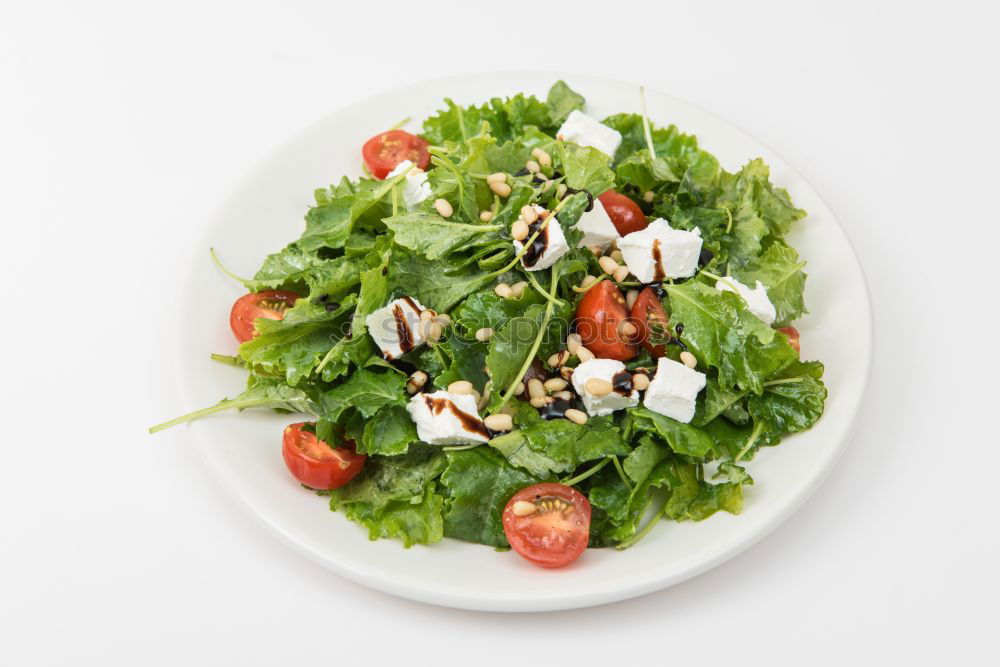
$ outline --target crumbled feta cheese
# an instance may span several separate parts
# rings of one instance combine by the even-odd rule
[[[559,140],[576,143],[582,146],[589,146],[597,149],[606,154],[609,158],[613,158],[622,140],[622,135],[617,131],[601,123],[597,120],[577,110],[573,110],[559,129],[556,136]]]
[[[644,407],[684,423],[689,423],[694,416],[696,396],[706,385],[706,375],[668,358],[662,356],[658,361],[656,374],[645,393]]]
[[[716,282],[716,289],[720,291],[736,291],[745,301],[751,313],[769,326],[776,320],[776,309],[768,296],[766,287],[758,279],[754,290],[730,276],[727,277]]]
[[[579,364],[573,371],[572,378],[574,389],[581,398],[588,413],[592,416],[608,415],[617,410],[636,406],[639,402],[639,392],[633,388],[627,395],[614,390],[604,396],[594,396],[586,390],[586,382],[594,377],[615,384],[615,376],[621,373],[629,374],[623,363],[617,360],[596,358]]]
[[[522,266],[529,271],[536,271],[548,268],[570,250],[561,226],[557,219],[553,219],[541,231],[529,250],[524,255],[521,260]],[[548,213],[545,209],[536,204],[534,207],[539,216],[538,220],[529,226],[529,237],[541,227]],[[516,253],[520,253],[524,247],[522,242],[514,240],[513,243]]]
[[[584,236],[577,247],[587,247],[595,245],[599,246],[603,249],[607,249],[614,240],[620,238],[620,235],[612,222],[600,200],[596,198],[593,201],[593,208],[589,211],[584,212],[577,223],[577,228],[584,233]]]
[[[671,228],[667,222],[661,219],[655,219],[645,229],[626,235],[619,240],[618,246],[631,273],[643,283],[659,282],[665,279],[690,277],[696,272],[702,247],[702,240],[698,228],[692,232]]]
[[[402,197],[407,209],[413,209],[416,205],[430,197],[432,193],[427,174],[408,160],[404,160],[387,175],[386,180],[390,179],[402,173],[408,173],[403,183]]]
[[[386,359],[395,359],[424,343],[426,339],[421,333],[420,314],[425,308],[415,299],[405,296],[389,302],[386,306],[371,313],[365,320],[368,332],[381,350]]]
[[[417,428],[417,434],[421,441],[433,445],[453,445],[489,442],[489,433],[478,413],[475,397],[469,394],[457,394],[441,390],[433,393],[418,393],[410,399],[407,409]]]

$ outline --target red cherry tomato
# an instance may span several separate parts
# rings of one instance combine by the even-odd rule
[[[617,286],[609,280],[604,280],[588,290],[584,295],[577,308],[575,318],[576,331],[581,337],[584,346],[600,358],[609,358],[623,361],[633,358],[638,352],[638,347],[622,337],[618,327],[628,318],[625,300]]]
[[[586,497],[572,487],[555,483],[542,483],[522,489],[509,500],[502,514],[502,521],[505,534],[513,549],[526,559],[543,567],[553,568],[564,566],[579,557],[585,550],[588,542],[591,517],[591,506]],[[533,504],[534,510],[528,507],[529,513],[514,510],[519,503]]]
[[[362,150],[362,156],[371,174],[377,179],[383,180],[390,172],[403,161],[409,160],[422,169],[426,169],[430,161],[430,155],[428,151],[428,142],[403,130],[398,129],[378,134],[365,143]]]
[[[294,477],[305,486],[319,490],[329,490],[342,487],[362,471],[367,456],[356,453],[354,442],[345,440],[344,446],[333,448],[325,442],[318,439],[315,433],[302,430],[306,422],[290,424],[284,429],[282,452],[286,465]]]
[[[800,345],[800,335],[798,331],[795,327],[790,326],[779,328],[776,330],[786,335],[790,344],[797,352],[801,352]]]
[[[623,236],[630,233],[642,230],[648,225],[648,221],[639,206],[631,199],[613,190],[609,190],[598,197],[619,234]]]
[[[647,286],[639,294],[630,311],[630,320],[639,330],[636,339],[655,359],[666,355],[666,343],[654,344],[650,340],[663,340],[669,333],[669,321],[660,299],[653,288]]]
[[[276,320],[282,320],[287,309],[293,305],[299,296],[293,292],[277,290],[268,290],[245,295],[237,300],[232,307],[230,319],[231,328],[238,341],[242,343],[251,339],[257,334],[253,324],[257,318],[264,318]]]

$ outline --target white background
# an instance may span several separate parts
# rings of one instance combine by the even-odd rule
[[[0,273],[7,291],[2,329],[4,432],[0,469],[0,665],[350,664],[483,664],[565,660],[648,664],[985,664],[995,660],[1000,522],[996,500],[997,322],[997,197],[1000,155],[997,18],[983,3],[743,3],[361,2],[210,3],[175,1],[160,3],[1,3],[0,8]],[[846,229],[867,271],[877,322],[873,377],[855,438],[831,477],[790,521],[738,558],[689,582],[636,600],[579,611],[524,616],[461,612],[404,601],[349,583],[304,560],[268,536],[221,491],[197,457],[183,428],[150,437],[144,428],[178,412],[181,404],[171,363],[178,283],[192,261],[205,261],[199,232],[240,175],[302,126],[351,101],[416,80],[489,69],[565,70],[634,81],[697,104],[737,124],[781,155],[824,196]]]

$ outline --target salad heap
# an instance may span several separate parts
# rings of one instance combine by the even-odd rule
[[[516,551],[538,565],[555,567],[572,561],[588,547],[629,547],[661,521],[702,520],[720,510],[740,513],[749,462],[762,449],[813,425],[822,414],[826,393],[822,363],[799,359],[799,334],[790,324],[803,313],[804,263],[784,237],[803,215],[758,158],[732,174],[676,127],[654,127],[644,115],[618,114],[599,121],[583,113],[585,99],[560,80],[543,100],[521,94],[466,108],[446,99],[447,108],[425,121],[421,137],[395,128],[370,139],[362,150],[368,176],[318,189],[301,238],[266,259],[231,312],[231,327],[241,343],[237,357],[213,356],[250,373],[245,393],[151,429],[155,430],[227,409],[270,408],[312,416],[283,430],[283,455],[293,476],[368,530],[371,538],[399,538],[406,547],[449,537]]]

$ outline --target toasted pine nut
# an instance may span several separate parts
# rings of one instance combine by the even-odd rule
[[[453,323],[449,315],[444,313],[441,313],[434,317],[434,321],[440,324],[445,327],[449,326]]]
[[[471,394],[476,402],[477,408],[485,407],[485,404],[483,400],[483,396],[477,390],[473,389]],[[488,395],[486,398],[488,399]]]
[[[520,517],[529,516],[537,512],[537,506],[531,502],[521,500],[514,503],[511,510],[514,515]]]
[[[597,277],[587,274],[581,282],[581,288],[585,288],[589,286],[597,280]]]
[[[520,382],[515,389],[514,395],[519,396],[523,395],[526,389],[524,382]]]
[[[506,283],[500,283],[495,286],[494,290],[497,295],[504,298],[508,298],[512,296],[512,290],[510,285]]]
[[[613,390],[613,386],[611,382],[598,378],[589,378],[585,384],[585,390],[590,394],[596,397],[606,396]]]
[[[491,328],[486,327],[478,329],[475,334],[476,339],[480,342],[487,342],[492,336],[495,331]]]
[[[480,220],[487,223],[491,221],[494,216],[494,212],[487,210],[483,210],[485,211],[480,212],[479,216]]]
[[[570,381],[572,377],[574,369],[568,366],[562,366],[559,370],[559,375],[565,380]]]
[[[609,249],[613,251],[613,250],[617,250],[619,249],[618,244],[619,239],[615,237],[611,242],[609,246]]]
[[[577,352],[577,356],[580,362],[584,362],[592,360],[596,357],[590,350],[585,347],[581,347]]]
[[[620,264],[624,262],[623,254],[622,254],[621,250],[616,249],[609,253],[610,257]]]
[[[532,160],[528,160],[525,165],[525,168],[531,173],[538,173],[541,168],[538,162]]]
[[[512,190],[511,186],[510,186],[504,182],[492,182],[489,187],[492,191],[501,197],[507,197],[511,194]]]
[[[629,274],[629,270],[627,266],[621,266],[613,272],[613,277],[616,282],[622,282],[626,280]]]
[[[603,271],[608,274],[612,274],[619,268],[619,264],[613,259],[609,256],[604,256],[599,259],[598,262],[602,270]]]
[[[439,341],[443,335],[443,327],[441,324],[432,321],[428,329],[428,333],[427,338],[433,341]]]
[[[543,384],[544,388],[548,391],[553,392],[565,390],[567,386],[567,382],[561,378],[552,378],[547,380]]]
[[[638,327],[634,323],[627,321],[623,321],[619,323],[618,330],[619,335],[625,338],[633,338],[638,332]]]
[[[466,395],[464,394],[472,395],[474,388],[471,382],[463,380],[459,380],[448,385],[447,390],[450,393],[461,394]]]
[[[499,413],[488,416],[483,420],[486,427],[493,431],[509,431],[513,429],[513,424],[511,415]]]
[[[517,219],[512,225],[511,230],[511,234],[514,239],[518,241],[522,241],[526,239],[530,232],[528,224],[523,219]]]
[[[564,416],[571,421],[577,424],[585,424],[588,420],[587,414],[579,410],[575,409],[570,409],[565,411]]]
[[[502,172],[497,172],[491,174],[487,176],[486,180],[488,184],[499,183],[506,183],[507,174]]]
[[[650,383],[648,375],[641,373],[635,373],[632,378],[632,384],[634,389],[641,391],[643,391],[647,389]]]
[[[419,370],[412,373],[406,383],[407,392],[411,394],[416,394],[426,383],[428,379],[428,375],[424,372]]]
[[[434,201],[434,206],[437,211],[442,217],[447,218],[454,214],[453,206],[445,199],[439,198]]]
[[[557,194],[557,198],[562,199],[565,195],[567,191],[567,187],[564,183],[560,183],[557,187],[556,194]]]
[[[567,336],[566,345],[566,349],[571,355],[575,355],[582,344],[582,339],[579,334],[572,333]]]
[[[552,162],[552,158],[547,152],[540,148],[536,148],[532,153],[542,167],[546,167],[551,166]],[[535,151],[539,151],[536,156]]]
[[[638,297],[640,291],[632,289],[634,290],[629,290],[626,294],[626,304],[630,311]]]
[[[528,286],[528,283],[524,281],[517,282],[519,283],[514,283],[511,287],[512,292],[512,296],[519,299],[523,295],[525,290]]]
[[[436,316],[436,312],[430,309],[426,309],[420,312],[420,321],[427,321],[432,320]]]
[[[533,407],[537,408],[541,408],[549,403],[549,397],[545,396],[539,397],[532,397],[529,402]]]
[[[548,360],[548,364],[553,368],[557,368],[565,364],[569,357],[569,353],[565,350],[562,350],[550,356]]]
[[[532,205],[524,205],[520,211],[520,219],[529,224],[534,223],[538,219],[539,215],[538,213]]]
[[[691,353],[685,350],[681,352],[679,356],[682,363],[689,368],[695,368],[697,365],[697,360],[695,356]]]
[[[537,398],[544,397],[546,393],[542,383],[538,378],[533,378],[528,381],[527,388],[530,398]]]
[[[597,244],[588,246],[588,250],[596,257],[600,257],[604,251],[601,246]]]
[[[428,319],[426,320],[420,320],[418,327],[418,335],[425,339],[429,339],[430,337],[431,330],[434,325],[433,319]]]
[[[644,201],[648,203],[652,203],[655,198],[655,193],[652,191],[646,191],[643,195]]]
[[[552,393],[553,398],[570,401],[574,398],[573,392],[567,390],[563,390]]]

